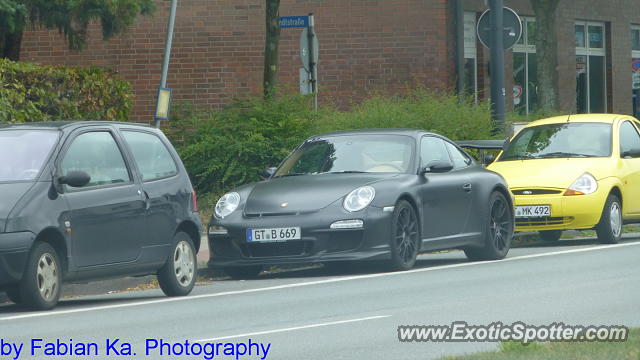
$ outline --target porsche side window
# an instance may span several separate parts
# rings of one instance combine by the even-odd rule
[[[86,187],[129,182],[131,181],[130,175],[128,171],[123,157],[114,139],[110,133],[104,132],[90,132],[82,134],[75,138],[69,147],[61,163],[62,174],[65,175],[71,171],[83,171],[89,174],[90,180]]]
[[[451,162],[451,160],[444,141],[435,137],[427,136],[422,138],[421,145],[421,166],[423,167],[427,165],[431,162],[437,160],[442,161]]]
[[[621,157],[638,157],[638,151],[640,151],[640,137],[637,131],[630,121],[625,121],[620,127],[620,151]]]
[[[155,135],[147,133],[135,131],[121,131],[131,150],[132,154],[144,181],[150,181],[168,177],[177,174],[177,167],[169,151],[160,138]]]
[[[455,146],[449,142],[445,142],[446,146],[448,149],[453,163],[454,169],[458,169],[467,167],[471,164],[471,160]]]

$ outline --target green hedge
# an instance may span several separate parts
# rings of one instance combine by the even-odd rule
[[[58,120],[105,120],[122,121],[127,120],[131,107],[133,96],[129,85],[126,81],[116,78],[110,73],[95,67],[85,68],[70,68],[54,66],[41,66],[37,64],[0,59],[0,122],[28,122]]]
[[[206,202],[214,201],[219,195],[233,187],[260,179],[258,173],[266,167],[277,166],[292,149],[307,137],[317,133],[362,128],[413,128],[434,131],[454,139],[491,138],[491,122],[487,103],[475,104],[471,100],[460,102],[455,96],[437,94],[424,90],[416,90],[406,95],[391,97],[375,96],[346,112],[326,106],[316,113],[311,110],[310,98],[296,95],[282,95],[269,103],[257,98],[239,101],[226,109],[201,113],[184,106],[177,106],[172,119],[165,130],[180,153],[197,190]]]

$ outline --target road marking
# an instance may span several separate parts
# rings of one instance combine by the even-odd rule
[[[378,316],[374,316],[362,318],[330,322],[306,325],[302,326],[271,330],[256,332],[241,334],[220,337],[212,338],[208,339],[196,340],[196,342],[212,342],[222,340],[254,336],[293,331],[335,325],[358,322],[391,317],[391,315],[382,315]]]
[[[219,293],[195,295],[183,297],[174,297],[143,301],[120,304],[97,306],[65,310],[42,312],[37,312],[12,316],[0,317],[0,321],[4,321],[69,314],[115,309],[181,301],[189,301],[201,299],[269,291],[324,284],[335,283],[354,280],[376,278],[442,270],[462,267],[475,266],[489,264],[499,264],[505,262],[515,261],[543,257],[610,249],[631,246],[639,246],[640,242],[631,242],[627,243],[596,246],[577,249],[572,249],[554,252],[517,256],[496,261],[469,262],[415,269],[406,271],[357,275],[334,278],[300,283],[294,283],[261,288],[223,292]]]

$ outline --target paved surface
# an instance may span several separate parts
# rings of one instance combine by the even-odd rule
[[[202,355],[162,357],[154,353],[147,357],[143,356],[145,339],[152,338],[175,342],[215,339],[210,342],[239,342],[251,338],[253,342],[272,343],[267,359],[434,359],[442,355],[494,349],[495,343],[400,343],[397,338],[397,325],[412,324],[422,325],[445,324],[460,320],[475,324],[522,321],[536,325],[558,322],[584,325],[619,324],[640,327],[639,301],[640,297],[640,239],[627,239],[619,245],[604,246],[588,241],[561,241],[555,246],[512,249],[507,260],[481,263],[468,263],[461,252],[422,255],[415,270],[397,273],[377,273],[367,269],[338,273],[319,268],[265,276],[253,281],[220,281],[196,288],[191,296],[183,298],[166,298],[157,290],[120,293],[63,300],[56,310],[43,313],[28,313],[13,305],[0,306],[0,339],[27,344],[35,337],[51,340],[95,341],[103,348],[105,339],[119,338],[132,344],[138,359],[203,359]],[[219,355],[213,359],[236,359]],[[255,360],[261,357],[240,357]],[[23,355],[22,359],[37,358]]]

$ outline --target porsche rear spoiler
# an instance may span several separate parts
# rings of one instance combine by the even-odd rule
[[[485,166],[490,164],[495,160],[495,156],[490,154],[486,154],[486,151],[493,150],[502,150],[508,145],[508,141],[502,140],[464,140],[462,141],[457,141],[458,146],[465,148],[475,149],[479,151],[479,159]]]
[[[460,147],[465,148],[469,148],[483,150],[502,150],[505,144],[505,140],[465,140],[461,141],[456,142]]]

